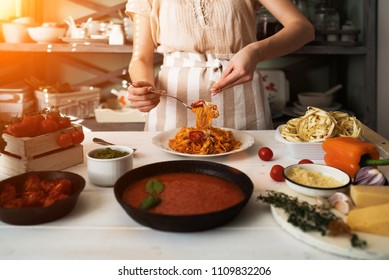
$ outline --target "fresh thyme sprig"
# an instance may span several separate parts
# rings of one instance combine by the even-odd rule
[[[301,201],[296,198],[280,192],[270,191],[264,195],[260,195],[257,199],[262,201],[265,203],[270,204],[277,208],[282,208],[289,216],[287,221],[293,225],[300,228],[303,232],[318,231],[323,235],[328,235],[330,225],[336,223],[347,228],[347,225],[328,208],[317,205],[312,205],[305,201]],[[367,245],[366,241],[360,240],[356,234],[351,233],[351,231],[344,231],[342,228],[342,232],[351,235],[351,246],[362,248]]]

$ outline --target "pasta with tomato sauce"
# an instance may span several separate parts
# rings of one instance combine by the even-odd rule
[[[173,138],[169,140],[169,147],[175,151],[188,154],[197,154],[201,155],[226,153],[240,148],[241,142],[235,139],[232,132],[216,127],[212,127],[212,119],[219,117],[218,109],[216,105],[209,102],[205,102],[204,100],[199,100],[192,104],[192,110],[196,115],[196,127],[182,127]]]

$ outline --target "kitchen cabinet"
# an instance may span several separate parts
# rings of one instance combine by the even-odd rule
[[[322,65],[328,68],[327,83],[330,86],[340,83],[344,84],[343,93],[340,98],[343,104],[357,116],[367,126],[375,131],[377,123],[377,85],[376,78],[377,74],[376,63],[377,28],[376,24],[377,0],[345,0],[334,1],[341,14],[341,22],[351,19],[361,32],[358,38],[358,44],[352,46],[336,45],[324,45],[310,44],[287,56],[300,58],[294,63],[282,67],[287,76],[299,76],[299,70],[308,71],[312,68]],[[106,81],[116,83],[126,75],[127,67],[132,51],[132,45],[114,46],[106,44],[70,44],[66,43],[60,44],[36,44],[32,43],[14,44],[0,43],[0,67],[6,66],[16,75],[10,75],[0,69],[0,84],[4,83],[5,79],[21,77],[17,69],[22,70],[23,75],[30,73],[39,74],[45,77],[44,69],[34,67],[34,63],[49,63],[47,59],[55,58],[56,63],[66,63],[89,72],[96,76],[77,83],[88,83],[93,86]],[[127,59],[123,66],[117,69],[108,71],[92,64],[77,59],[77,55],[94,54],[102,56],[117,54],[128,54]],[[68,0],[95,10],[94,15],[102,16],[111,14],[118,9],[124,9],[125,2],[110,7],[94,4],[90,1],[82,0]],[[3,57],[16,57],[14,53],[26,57],[30,59],[15,59],[16,63],[28,65],[16,67],[8,67],[11,62],[3,63]],[[93,13],[75,20],[83,21]],[[157,63],[161,61],[161,56],[156,54]],[[300,85],[306,81],[299,81]]]
[[[290,102],[297,101],[297,93],[301,91],[323,91],[337,84],[343,84],[343,89],[335,95],[337,99],[347,111],[354,114],[365,124],[376,131],[377,123],[377,83],[376,79],[377,73],[376,67],[377,27],[376,23],[377,1],[373,0],[344,0],[340,1],[332,1],[333,5],[340,11],[341,25],[350,19],[359,30],[358,39],[355,44],[347,44],[340,42],[325,42],[321,44],[316,41],[281,59],[289,59],[290,63],[276,59],[276,68],[284,71],[290,85]],[[271,68],[271,63],[265,64],[265,68]]]
[[[127,69],[132,51],[132,45],[120,45],[116,46],[108,45],[108,41],[101,43],[92,43],[87,40],[80,40],[67,43],[44,44],[28,43],[11,44],[5,43],[0,43],[0,57],[9,61],[0,64],[6,66],[11,62],[14,66],[0,69],[0,85],[9,82],[13,82],[29,76],[36,76],[43,80],[52,81],[60,79],[68,81],[67,77],[60,77],[54,74],[64,71],[63,68],[71,68],[80,73],[80,75],[76,75],[77,81],[69,80],[69,82],[75,86],[82,85],[89,85],[98,86],[109,83],[114,84],[121,84],[123,79],[127,77]],[[74,21],[78,24],[84,22],[90,17],[96,20],[111,21],[124,16],[124,12],[126,1],[109,1],[109,4],[100,4],[87,0],[67,0],[65,1],[60,1],[58,5],[67,5],[71,2],[75,3],[77,8],[83,7],[87,10],[94,10],[82,16],[75,16]],[[44,0],[35,0],[35,6],[33,10],[30,14],[25,14],[22,16],[32,16],[36,22],[46,22],[54,21],[42,12],[53,9],[53,2]],[[111,59],[116,55],[116,60],[121,62],[119,67],[113,66],[115,59]],[[111,67],[106,68],[104,64],[110,63]],[[59,23],[62,20],[54,20]],[[118,59],[117,55],[122,55]],[[98,57],[102,58],[99,62]]]

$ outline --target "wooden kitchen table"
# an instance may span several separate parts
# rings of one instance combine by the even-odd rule
[[[266,190],[275,190],[285,187],[285,183],[279,183],[272,180],[269,175],[270,168],[275,164],[287,165],[296,163],[299,159],[294,159],[289,156],[284,144],[275,141],[274,131],[246,131],[255,138],[255,144],[247,150],[227,156],[211,157],[203,159],[213,161],[234,167],[246,173],[254,183],[254,192],[248,204],[236,219],[222,227],[202,232],[184,233],[164,232],[148,228],[137,223],[128,216],[115,199],[112,188],[99,187],[90,183],[87,178],[86,161],[82,164],[66,169],[81,175],[88,181],[74,210],[62,219],[45,224],[30,226],[15,226],[0,222],[0,259],[94,259],[109,259],[113,260],[124,259],[188,259],[192,260],[213,259],[253,259],[284,260],[295,259],[299,260],[312,259],[343,259],[344,257],[329,253],[300,241],[279,226],[275,221],[268,206],[257,200],[257,195]],[[83,143],[85,154],[98,145],[92,142],[92,137],[99,137],[114,143],[137,148],[134,158],[134,168],[161,161],[194,159],[170,154],[153,145],[151,138],[157,134],[153,132],[86,132],[86,137]],[[257,152],[260,146],[269,146],[274,152],[273,160],[265,162],[258,158]],[[383,139],[372,133],[373,140],[383,143]],[[0,173],[0,180],[8,177]],[[385,175],[389,174],[388,169],[384,169]]]

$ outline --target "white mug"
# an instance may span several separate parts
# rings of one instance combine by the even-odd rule
[[[85,38],[86,32],[85,34],[85,29],[80,27],[74,27],[73,29],[72,27],[70,34],[71,34],[71,38],[76,39],[81,39]]]

